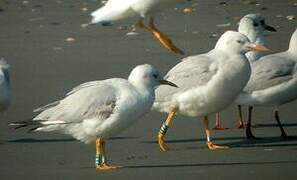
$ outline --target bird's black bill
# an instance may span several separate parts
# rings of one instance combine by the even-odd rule
[[[264,26],[265,28],[265,30],[273,32],[277,32],[277,31],[274,27],[266,25]]]
[[[167,85],[174,87],[179,87],[177,85],[169,81],[165,80],[159,80],[160,84]]]

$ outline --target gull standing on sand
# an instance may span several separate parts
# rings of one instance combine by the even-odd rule
[[[11,92],[10,77],[9,72],[10,66],[5,60],[1,59],[0,62],[0,110],[1,112],[7,109],[9,106],[11,102]]]
[[[156,99],[153,108],[159,111],[168,113],[168,116],[161,128],[158,135],[158,140],[161,150],[166,151],[168,148],[164,140],[165,135],[176,113],[179,113],[187,116],[196,117],[204,117],[204,126],[207,138],[207,144],[209,149],[226,148],[226,146],[217,145],[211,142],[210,137],[210,133],[208,125],[208,115],[220,111],[232,103],[245,86],[250,76],[250,64],[244,54],[249,51],[254,50],[264,51],[268,49],[263,46],[254,44],[250,42],[247,37],[238,32],[230,31],[226,31],[220,38],[216,44],[215,48],[207,53],[188,57],[184,59],[170,70],[165,77],[168,80],[175,82],[180,86],[177,89],[160,87],[156,89]]]
[[[82,84],[73,89],[65,98],[35,110],[35,112],[41,112],[35,118],[20,122],[14,122],[9,124],[17,129],[22,127],[33,126],[29,131],[59,131],[68,134],[81,141],[87,143],[95,142],[96,146],[96,169],[103,170],[115,169],[120,167],[108,164],[105,154],[105,140],[115,135],[128,127],[143,115],[150,110],[154,101],[155,93],[155,87],[161,84],[165,84],[176,87],[176,85],[162,78],[157,69],[148,64],[135,67],[130,74],[128,80],[119,78],[110,79],[99,81],[93,81]]]
[[[238,31],[248,37],[251,42],[254,43],[258,44],[265,45],[267,44],[266,39],[264,32],[267,31],[276,32],[276,30],[274,27],[270,26],[265,23],[265,18],[260,14],[247,14],[240,20],[238,28]],[[261,57],[268,54],[266,53],[268,52],[250,51],[245,54],[250,63],[252,63],[259,59]],[[221,126],[221,124],[220,113],[216,113],[216,124],[214,128],[212,129],[218,130],[222,130],[226,129]],[[243,117],[240,103],[238,106],[239,114],[239,123],[238,128],[244,128]]]
[[[263,57],[251,64],[252,70],[251,77],[247,85],[234,103],[249,106],[249,113],[247,126],[246,130],[246,134],[247,138],[251,139],[255,138],[251,130],[252,112],[253,106],[275,106],[274,115],[278,125],[281,131],[281,137],[286,138],[287,136],[281,124],[279,117],[278,111],[278,107],[283,104],[293,101],[297,98],[297,28],[291,38],[289,45],[289,49],[283,52],[269,55]]]
[[[139,18],[137,26],[148,31],[166,48],[175,53],[184,54],[184,52],[176,47],[168,37],[159,30],[154,23],[154,17],[156,13],[173,5],[180,2],[187,1],[185,0],[108,0],[106,4],[102,7],[91,13],[92,19],[91,24],[95,24],[99,23],[103,25],[110,25],[112,22],[128,18],[135,17]],[[148,26],[144,25],[144,21],[148,16],[149,22]]]

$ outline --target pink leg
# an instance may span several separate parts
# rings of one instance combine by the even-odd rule
[[[244,123],[243,118],[242,109],[241,105],[238,105],[239,118],[239,122],[238,127],[240,129],[244,128]]]
[[[229,128],[223,128],[221,125],[221,117],[219,112],[217,112],[216,115],[216,119],[215,128],[214,126],[213,130],[224,130]]]

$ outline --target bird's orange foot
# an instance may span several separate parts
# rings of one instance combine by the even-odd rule
[[[107,163],[104,163],[96,165],[96,169],[99,170],[116,170],[122,168],[122,166],[114,166]]]
[[[222,149],[226,149],[230,147],[226,146],[215,144],[211,142],[207,142],[207,145],[210,150]]]
[[[169,148],[165,142],[164,137],[163,135],[159,135],[158,138],[158,142],[160,149],[164,152],[169,150]]]

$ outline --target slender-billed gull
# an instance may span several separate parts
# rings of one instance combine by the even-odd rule
[[[219,39],[214,49],[207,53],[188,57],[184,59],[170,70],[165,77],[168,80],[175,82],[179,85],[179,89],[159,87],[156,91],[156,99],[154,105],[154,109],[163,112],[167,112],[168,116],[161,128],[158,135],[158,140],[161,150],[166,151],[168,148],[164,140],[166,132],[176,113],[179,113],[187,116],[196,117],[204,117],[204,123],[207,139],[208,149],[225,148],[226,146],[217,145],[211,142],[210,137],[210,132],[208,126],[208,115],[220,111],[233,102],[238,95],[242,90],[246,84],[250,76],[250,64],[244,54],[249,51],[254,50],[268,50],[264,46],[255,44],[250,42],[247,37],[238,32],[231,31],[227,31]]]
[[[177,3],[185,1],[186,0],[108,0],[106,4],[102,7],[91,13],[92,19],[91,24],[95,24],[99,23],[103,25],[108,25],[115,21],[116,21],[128,18],[135,17],[139,18],[138,24],[137,22],[138,27],[142,28],[148,31],[166,48],[176,53],[180,54],[184,54],[184,52],[176,47],[172,42],[169,37],[168,37],[157,28],[154,23],[154,17],[156,13]],[[149,22],[148,26],[144,25],[144,21],[148,16]]]
[[[0,62],[0,111],[2,111],[6,110],[9,106],[11,102],[11,92],[10,77],[9,73],[10,65],[3,59],[1,59]]]
[[[143,115],[149,111],[154,101],[155,93],[155,87],[161,84],[165,84],[177,87],[176,85],[162,78],[157,69],[148,64],[135,67],[130,74],[128,80],[119,78],[110,79],[99,81],[93,81],[82,84],[76,87],[66,95],[67,96],[63,99],[39,108],[34,111],[41,113],[31,120],[19,122],[14,122],[10,124],[16,128],[28,126],[35,126],[28,131],[59,131],[68,134],[81,141],[87,143],[95,142],[96,146],[96,168],[102,170],[116,169],[119,166],[113,166],[107,163],[105,152],[105,140],[118,133],[128,127]]]
[[[234,103],[249,106],[249,113],[247,126],[246,130],[246,134],[247,138],[255,138],[251,131],[252,111],[253,106],[275,106],[274,115],[279,127],[281,131],[281,137],[286,138],[287,136],[279,120],[278,107],[283,104],[293,101],[297,98],[297,28],[290,39],[289,47],[287,51],[282,52],[265,56],[252,63],[252,72],[251,77],[247,85]]]
[[[276,32],[275,28],[266,24],[265,19],[261,14],[247,14],[239,21],[238,32],[239,32],[247,36],[252,43],[258,43],[256,44],[266,45],[267,43],[266,37],[264,33],[266,31]],[[268,54],[266,53],[268,52],[250,51],[245,54],[250,62],[252,63],[261,57]],[[239,121],[238,128],[244,128],[242,109],[241,105],[238,105],[239,117]],[[222,130],[226,129],[221,126],[220,119],[220,113],[216,113],[216,124],[214,128],[212,129],[218,130]]]

